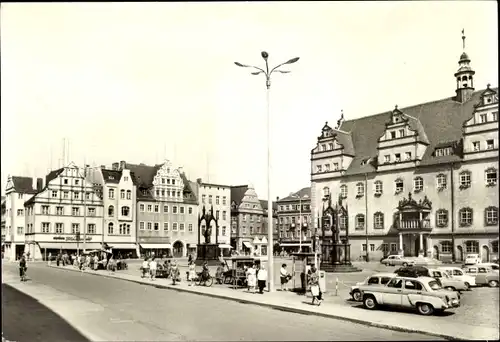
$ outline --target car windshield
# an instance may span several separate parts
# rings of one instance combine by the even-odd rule
[[[433,290],[438,290],[442,288],[440,284],[436,281],[430,281],[429,283],[429,287]]]

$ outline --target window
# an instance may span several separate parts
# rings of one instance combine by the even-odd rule
[[[191,224],[188,224],[188,232],[193,232],[193,224],[189,223]],[[222,228],[225,229],[225,227]]]
[[[370,244],[370,252],[374,252],[375,250],[375,244]]]
[[[414,180],[414,192],[419,192],[423,190],[423,181],[422,177],[416,177]]]
[[[496,240],[491,242],[492,249],[492,253],[498,253],[498,249],[499,241],[498,239]]]
[[[220,203],[220,196],[216,196],[216,205],[219,205]]]
[[[358,229],[364,229],[365,225],[365,216],[362,214],[357,214],[355,218],[355,228]]]
[[[68,183],[68,179],[64,179],[63,182],[66,186]]]
[[[72,215],[75,216],[79,216],[79,208],[77,207],[72,207]]]
[[[226,205],[226,196],[223,196],[223,203],[221,204]]]
[[[401,160],[401,155],[400,153],[396,153],[395,156],[395,162],[400,162]]]
[[[166,231],[170,230],[169,229],[169,222],[164,222],[163,226],[163,230]]]
[[[114,189],[109,189],[108,194],[108,198],[110,199],[114,199]]]
[[[497,225],[498,223],[498,208],[496,207],[489,207],[485,209],[485,224],[488,225]]]
[[[321,165],[317,165],[317,172],[322,172],[322,166]]]
[[[108,208],[108,215],[109,217],[113,217],[114,215],[114,206],[112,205],[111,204]]]
[[[139,207],[140,212],[144,212],[145,210],[145,205],[144,204],[140,204]]]
[[[220,212],[219,210],[216,210],[216,219],[219,220]]]
[[[497,184],[497,170],[493,168],[488,168],[485,172],[486,181],[486,185],[489,186],[493,186]]]
[[[326,151],[327,149],[326,144],[322,144],[321,147],[321,151]]]
[[[121,199],[125,199],[125,190],[122,189],[120,192],[120,197]]]
[[[405,137],[405,130],[404,129],[400,129],[399,132],[399,136],[401,137]]]
[[[253,233],[253,226],[250,226],[250,231],[249,229],[251,236]]]
[[[392,252],[396,252],[397,250],[397,244],[395,243],[391,243],[390,246],[390,251]]]
[[[366,244],[362,244],[362,251],[365,252],[366,252],[367,248],[367,245]]]
[[[222,219],[225,220],[226,220],[226,217],[227,213],[228,212],[224,211],[222,213]]]
[[[419,282],[415,280],[405,280],[405,289],[410,290],[420,291],[423,290],[422,284]]]
[[[437,182],[437,186],[438,190],[441,190],[446,189],[447,185],[447,179],[446,175],[442,174],[438,174],[436,178]]]
[[[42,233],[50,233],[50,223],[46,222],[43,222],[42,225]]]
[[[396,187],[395,191],[396,193],[400,193],[403,192],[404,188],[404,184],[402,179],[397,179],[395,182],[395,189]]]
[[[246,234],[246,226],[242,226],[242,234]]]
[[[90,207],[88,209],[88,215],[91,216],[95,216],[96,214],[96,208]]]
[[[52,198],[57,198],[57,196],[58,192],[56,191],[52,191],[51,194],[52,194]]]
[[[151,232],[152,228],[152,222],[147,222],[147,230],[150,230]]]
[[[459,220],[460,226],[469,226],[472,224],[473,216],[473,212],[471,208],[463,208],[459,210]]]
[[[179,208],[180,214],[184,214],[185,212],[185,207],[184,206],[180,206]]]
[[[474,141],[472,144],[473,148],[473,151],[480,151],[480,142],[478,141]]]
[[[206,195],[202,195],[202,203],[205,203],[206,199]]]
[[[154,222],[154,231],[159,231],[159,223],[158,222]]]
[[[330,170],[330,164],[326,164],[324,165],[325,167],[325,172],[329,172]]]
[[[145,222],[140,222],[139,225],[139,229],[141,230],[145,230]]]
[[[347,225],[347,219],[346,217],[342,215],[343,216],[339,216],[339,227],[341,230],[345,230]]]
[[[157,213],[159,212],[159,206],[160,205],[156,204],[154,206],[154,212]]]
[[[55,233],[58,234],[63,234],[64,230],[63,225],[63,223],[56,223],[55,226]]]
[[[444,209],[438,209],[436,212],[436,226],[439,227],[446,227],[448,224],[448,211]]]
[[[183,223],[179,223],[179,231],[185,231],[185,224]]]
[[[94,224],[88,224],[87,231],[87,233],[92,234],[96,234],[96,225]]]
[[[486,140],[486,145],[487,147],[486,146],[487,150],[495,149],[494,148],[494,140],[492,139],[488,139],[490,140]]]
[[[381,195],[383,191],[383,183],[380,181],[376,181],[374,182],[375,190],[374,188],[375,194],[376,195]]]
[[[127,194],[125,195],[128,197],[126,197],[129,201],[131,198],[131,190],[127,190]]]
[[[356,184],[357,192],[357,196],[355,197],[360,197],[364,195],[364,190],[365,192],[364,185],[364,184],[360,182]]]
[[[49,206],[43,205],[42,207],[41,205],[42,210],[42,214],[44,215],[48,215],[50,211],[49,210]],[[78,215],[79,214],[74,214],[74,216]],[[75,209],[74,207],[73,209]]]
[[[17,216],[23,216],[24,210],[22,209],[18,209],[17,212]]]
[[[77,180],[79,179],[75,180],[75,185],[79,185],[79,180]]]
[[[487,115],[485,114],[480,114],[480,123],[486,123],[487,121]]]
[[[72,234],[75,234],[80,232],[79,224],[77,223],[73,223],[72,226]]]
[[[328,148],[329,146],[329,150],[333,150],[334,148],[334,144],[332,143],[327,144],[329,145]]]
[[[212,195],[209,195],[209,204],[212,204]]]
[[[441,244],[441,252],[444,253],[451,253],[452,251],[452,245],[451,241],[442,241]]]
[[[387,287],[396,288],[402,288],[403,279],[397,278],[393,278],[387,285]]]
[[[384,163],[390,163],[391,160],[390,155],[384,155]]]
[[[109,223],[108,226],[108,235],[113,235],[114,233],[114,225],[113,223]],[[142,229],[144,229],[144,225],[143,224],[145,222],[140,222],[142,223]]]
[[[69,197],[69,192],[68,191],[64,191],[63,193],[63,197],[64,199],[68,199]]]
[[[121,208],[121,212],[122,216],[129,216],[130,212],[130,208],[128,206],[124,206]]]
[[[324,197],[328,197],[330,194],[330,189],[328,187],[324,187],[323,190],[323,195]]]
[[[340,170],[339,169],[339,163],[335,162],[337,163],[333,163],[333,169],[336,171]]]
[[[471,183],[471,173],[468,171],[464,171],[459,174],[460,181],[460,188],[466,188],[470,187]]]
[[[173,214],[177,214],[177,208],[178,210],[177,206],[173,206],[172,208],[172,212]]]
[[[391,139],[395,139],[396,137],[396,132],[395,131],[391,131],[390,133]]]
[[[348,192],[348,190],[347,185],[343,184],[345,185],[341,185],[340,189],[341,193],[341,195],[343,198],[347,198]]]
[[[172,231],[177,231],[178,229],[177,223],[173,223],[172,227]]]
[[[147,207],[147,212],[152,212],[152,208],[153,208],[151,204],[148,204]]]
[[[405,152],[405,159],[406,161],[410,161],[412,158],[412,153],[410,152]]]
[[[492,112],[492,119],[493,121],[497,121],[498,119],[498,112]]]
[[[374,228],[377,229],[383,229],[384,227],[384,214],[381,212],[376,212],[374,215]]]
[[[466,241],[465,246],[466,244],[466,253],[478,253],[479,251],[479,242],[477,241]]]

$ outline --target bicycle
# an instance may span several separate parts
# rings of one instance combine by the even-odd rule
[[[214,279],[209,273],[205,275],[204,276],[202,271],[197,274],[196,285],[200,286],[203,284],[204,286],[211,287],[213,284]]]

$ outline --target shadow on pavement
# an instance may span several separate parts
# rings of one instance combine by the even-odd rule
[[[63,318],[35,299],[6,284],[2,284],[2,331],[3,337],[7,340],[20,342],[29,341],[90,341],[75,329]]]

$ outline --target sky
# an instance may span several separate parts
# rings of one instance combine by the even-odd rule
[[[270,95],[271,145],[271,197],[282,197],[310,185],[310,153],[326,121],[333,127],[343,111],[346,120],[378,113],[453,96],[456,84],[454,77],[462,49],[461,31],[465,29],[467,51],[474,69],[476,90],[498,85],[497,1],[399,2],[308,2],[48,3],[5,3],[1,5],[1,178],[3,195],[8,175],[44,177],[50,169],[57,169],[62,163],[64,137],[70,142],[66,159],[77,164],[106,165],[122,160],[153,165],[169,158],[175,166],[181,166],[191,180],[199,178],[211,183],[231,185],[252,184],[261,199],[267,199],[266,77],[251,75],[251,69],[236,67],[234,61],[264,67],[261,51],[268,51],[271,67],[297,56],[299,61],[282,69],[292,73],[273,74]]]

